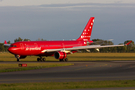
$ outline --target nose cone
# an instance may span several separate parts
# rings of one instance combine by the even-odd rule
[[[13,47],[9,47],[8,50],[10,53],[13,53],[14,50]]]
[[[20,55],[22,51],[21,52],[20,48],[14,47],[9,47],[8,50],[9,52],[16,55]]]
[[[8,51],[13,54],[17,54],[18,50],[18,49],[14,47],[10,47],[9,46]]]

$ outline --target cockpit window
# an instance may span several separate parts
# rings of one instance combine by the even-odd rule
[[[12,45],[9,47],[16,47],[16,45]]]

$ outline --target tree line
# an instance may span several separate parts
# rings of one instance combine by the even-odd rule
[[[131,44],[130,44],[127,46],[118,47],[114,47],[102,48],[98,50],[100,51],[98,51],[95,49],[91,49],[90,52],[95,52],[108,53],[122,53],[131,52],[135,52],[135,48],[134,41],[130,40],[126,40],[124,43],[125,44],[126,44],[130,41],[132,41]],[[96,43],[91,44],[93,45],[113,45],[115,44],[111,41],[104,40],[100,39],[94,39],[91,41],[98,42]],[[123,44],[123,43],[119,43],[119,45]]]
[[[95,52],[108,53],[122,53],[131,52],[135,52],[135,46],[133,40],[130,45],[121,47],[114,47],[102,48],[98,50],[100,51],[98,51],[95,49],[91,49],[88,51],[92,52],[97,53]],[[93,45],[113,45],[115,44],[111,41],[104,40],[100,39],[92,39],[92,41],[96,42],[91,44]],[[5,44],[4,43],[0,43],[0,52],[7,52],[8,47],[3,45]],[[23,41],[32,41],[29,39],[23,39],[19,37],[15,39],[14,42]],[[43,39],[38,38],[40,39],[36,40],[37,41],[47,41]],[[130,41],[132,40],[127,40],[123,43],[125,44]],[[89,50],[81,50],[81,52],[86,52]],[[11,42],[9,41],[6,43],[11,44]]]

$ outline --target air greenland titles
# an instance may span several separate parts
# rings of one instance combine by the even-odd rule
[[[82,33],[79,38],[75,40],[59,41],[23,41],[14,43],[10,45],[11,44],[7,44],[6,40],[4,46],[9,46],[8,51],[13,54],[14,54],[17,59],[17,61],[21,61],[19,60],[27,57],[25,56],[39,56],[39,58],[37,58],[37,61],[45,61],[45,58],[41,58],[44,56],[53,56],[57,59],[59,59],[59,61],[68,61],[67,55],[70,54],[77,52],[78,50],[87,49],[85,50],[90,49],[96,48],[95,49],[99,50],[99,48],[109,47],[113,47],[124,46],[124,45],[107,45],[103,46],[99,45],[91,45],[91,43],[95,43],[94,42],[90,40],[93,26],[94,24],[94,17],[91,17],[88,22]],[[132,42],[130,41],[129,43],[125,44],[126,45],[130,44]]]

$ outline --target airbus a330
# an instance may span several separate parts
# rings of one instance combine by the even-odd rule
[[[93,48],[97,49],[107,47],[112,47],[125,46],[123,45],[107,45],[103,46],[99,45],[89,45],[94,42],[90,40],[93,26],[94,24],[94,17],[91,17],[88,22],[82,33],[78,39],[74,40],[70,40],[62,41],[64,40],[58,41],[24,41],[16,42],[10,45],[11,44],[7,44],[6,40],[4,46],[9,46],[8,51],[13,54],[14,54],[17,59],[17,61],[21,61],[19,60],[22,59],[26,58],[26,56],[39,56],[39,58],[37,58],[37,61],[45,61],[45,57],[44,59],[43,56],[53,56],[57,59],[59,59],[59,61],[68,61],[67,55],[70,54],[77,52],[78,50],[87,49],[93,49]],[[130,42],[125,45],[127,45],[132,42]]]

